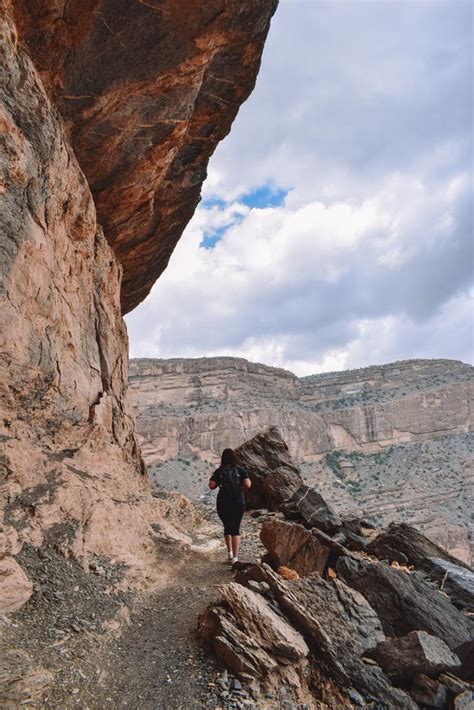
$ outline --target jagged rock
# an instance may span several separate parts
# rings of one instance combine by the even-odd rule
[[[0,560],[0,614],[4,614],[13,612],[20,608],[31,596],[33,589],[32,583],[28,578],[16,560],[11,557],[6,557]]]
[[[467,682],[462,680],[456,676],[450,673],[443,673],[438,677],[438,681],[446,687],[455,695],[461,694],[463,692],[470,689],[471,685]]]
[[[376,555],[379,559],[384,560],[391,562],[395,561],[403,565],[408,565],[409,563],[408,557],[402,552],[380,542],[377,544],[376,553],[374,551],[370,546],[370,543],[366,548],[368,552],[371,552]]]
[[[329,555],[329,549],[320,543],[311,532],[299,524],[271,519],[263,523],[260,534],[260,539],[270,554],[276,567],[283,565],[295,570],[301,576],[306,576],[315,571],[322,575]]]
[[[289,499],[302,484],[301,476],[297,467],[292,460],[287,446],[276,428],[269,428],[243,444],[235,450],[238,462],[248,473],[252,481],[252,487],[246,495],[247,505],[252,508],[259,508],[266,507],[272,510],[278,510],[284,500]]]
[[[238,584],[230,583],[219,588],[226,603],[225,606],[211,605],[200,618],[198,628],[200,635],[211,643],[218,659],[232,672],[239,676],[243,673],[265,679],[272,675],[294,680],[298,675],[304,675],[309,648],[301,635],[281,616],[274,611],[262,596]]]
[[[430,557],[423,560],[419,565],[420,568],[426,571],[431,580],[435,580],[440,584],[440,588],[449,596],[452,602],[457,608],[467,612],[474,612],[474,572],[461,565],[450,562],[445,559],[435,558]]]
[[[0,706],[4,709],[21,707],[32,704],[39,708],[41,699],[54,679],[53,674],[41,667],[35,666],[33,661],[27,653],[20,649],[14,649],[0,654]]]
[[[446,687],[441,683],[423,674],[419,673],[414,676],[412,686],[410,693],[414,700],[422,705],[434,710],[444,710],[448,707],[449,695]]]
[[[403,637],[389,639],[380,643],[370,652],[370,656],[375,659],[385,672],[398,683],[409,680],[416,673],[421,673],[428,676],[438,676],[442,671],[456,670],[460,665],[460,660],[440,639],[423,631],[413,631]]]
[[[283,506],[283,510],[286,516],[297,519],[302,518],[309,527],[316,527],[326,532],[332,532],[341,524],[341,520],[334,512],[319,493],[315,489],[302,484]]]
[[[470,568],[459,560],[453,557],[414,528],[405,524],[391,524],[387,529],[381,533],[367,546],[367,550],[373,553],[380,559],[394,559],[403,564],[407,563],[425,572],[431,579],[436,581],[442,586],[442,590],[448,594],[457,608],[468,611],[474,611],[474,574]],[[407,562],[402,562],[401,556],[405,558]],[[391,550],[395,550],[395,557]]]
[[[423,563],[430,558],[435,558],[445,560],[456,565],[466,567],[462,562],[448,554],[444,549],[434,543],[416,529],[404,523],[400,524],[392,523],[368,545],[368,551],[374,554],[381,559],[386,558],[385,549],[389,548],[405,555],[409,564],[419,567]]]
[[[347,546],[351,549],[357,551],[365,551],[367,547],[367,540],[361,536],[351,531],[346,531],[345,536],[346,540],[345,541]]]
[[[355,687],[364,697],[387,703],[392,708],[408,709],[416,707],[405,693],[394,688],[379,667],[366,665],[360,657],[366,651],[374,647],[384,636],[379,619],[374,611],[363,597],[337,578],[331,584],[317,575],[291,582],[286,582],[277,576],[268,565],[256,565],[237,577],[240,582],[247,584],[250,579],[267,582],[280,609],[306,640],[312,651],[328,672],[342,687]]]
[[[282,618],[278,616],[260,596],[239,584],[232,583],[221,586],[220,591],[223,597],[240,623],[251,637],[256,639],[260,646],[273,655],[281,656],[294,662],[306,657],[309,651],[308,647],[302,636],[288,625]]]
[[[451,603],[449,599],[431,587],[419,573],[408,574],[403,571],[398,571],[385,564],[346,556],[337,560],[336,571],[347,583],[362,594],[376,611],[382,623],[386,636],[403,636],[411,631],[422,630],[441,638],[452,651],[461,643],[470,639],[472,632],[472,625],[469,619],[461,614]]]
[[[70,0],[65,11],[53,0],[45,0],[38,5],[24,1],[13,3],[21,41],[26,43],[49,94],[64,119],[74,151],[90,185],[106,237],[123,267],[122,302],[125,313],[141,302],[164,269],[177,242],[197,206],[209,158],[219,141],[228,133],[239,108],[254,87],[263,47],[277,0],[208,0],[204,3],[185,3],[187,21],[183,21],[183,6],[173,0],[164,0],[159,3],[99,0],[92,3]]]

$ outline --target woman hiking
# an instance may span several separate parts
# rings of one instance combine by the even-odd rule
[[[209,488],[213,490],[219,487],[216,505],[218,514],[224,526],[224,536],[228,554],[228,560],[233,564],[238,561],[238,554],[240,543],[240,526],[244,511],[245,503],[243,488],[251,488],[251,481],[246,471],[238,467],[234,451],[227,447],[222,453],[220,466],[213,474],[209,481]]]

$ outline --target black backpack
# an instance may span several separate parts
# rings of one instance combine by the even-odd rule
[[[226,466],[221,471],[221,488],[229,499],[236,500],[240,498],[241,494],[241,479],[239,471],[236,467]]]

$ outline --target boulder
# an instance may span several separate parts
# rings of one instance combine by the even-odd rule
[[[447,688],[441,683],[423,674],[419,673],[414,676],[412,686],[410,693],[413,699],[418,703],[425,707],[435,710],[443,710],[448,707],[449,695]]]
[[[378,666],[365,664],[360,656],[385,638],[377,615],[364,598],[337,578],[329,583],[316,574],[309,577],[291,582],[284,581],[267,565],[256,565],[237,576],[241,583],[248,584],[251,579],[268,584],[280,610],[305,639],[318,662],[341,687],[353,687],[367,699],[372,699],[393,708],[407,709],[417,707],[405,693],[392,687],[388,678]]]
[[[235,450],[238,464],[247,471],[252,482],[252,488],[246,492],[247,508],[260,508],[265,507],[271,510],[279,510],[282,503],[291,496],[303,483],[298,467],[294,463],[291,457],[287,446],[276,428],[269,428],[243,444]]]
[[[272,557],[275,567],[283,565],[295,570],[301,576],[306,576],[316,571],[322,576],[329,554],[329,549],[318,541],[312,533],[301,525],[275,519],[269,519],[263,523],[260,534],[261,541]]]
[[[392,523],[389,527],[377,536],[368,546],[368,550],[380,559],[386,558],[386,549],[388,548],[403,553],[407,559],[409,564],[413,565],[418,568],[427,558],[433,558],[442,559],[452,563],[458,566],[469,567],[450,555],[442,548],[434,543],[417,530],[405,523],[398,524]]]
[[[336,571],[347,583],[363,595],[377,613],[387,636],[404,636],[411,631],[422,630],[441,638],[452,651],[459,645],[472,638],[472,622],[455,608],[447,597],[429,585],[420,573],[415,572],[411,574],[393,568],[384,563],[346,556],[337,558]]]
[[[437,582],[442,590],[447,593],[453,603],[457,608],[467,612],[474,612],[474,572],[462,565],[453,563],[444,559],[431,557],[423,559],[419,567],[426,572],[429,578]]]
[[[268,681],[270,676],[285,680],[298,677],[303,678],[307,664],[306,659],[309,649],[302,635],[290,625],[282,615],[278,614],[260,594],[235,583],[231,583],[218,588],[225,604],[215,604],[210,606],[199,619],[198,633],[211,644],[219,661],[239,677],[244,674]]]
[[[423,631],[413,631],[403,637],[389,639],[380,643],[370,652],[370,656],[375,659],[385,672],[397,683],[404,682],[412,678],[415,673],[420,673],[432,677],[438,676],[442,671],[456,670],[460,665],[460,660],[447,646],[442,640]]]
[[[328,533],[334,532],[341,524],[341,520],[323,498],[315,489],[305,485],[301,485],[293,494],[289,500],[283,506],[283,511],[287,517],[299,519],[300,518],[310,527],[316,527]]]
[[[456,655],[461,659],[461,667],[457,674],[461,678],[471,681],[474,681],[474,640],[473,638],[459,645],[455,650]]]

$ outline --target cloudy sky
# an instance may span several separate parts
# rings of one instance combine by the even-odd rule
[[[287,368],[299,374],[357,367],[416,357],[445,357],[471,361],[473,345],[472,297],[474,293],[473,270],[472,2],[460,0],[281,0],[270,31],[256,88],[240,112],[229,135],[211,159],[202,202],[175,251],[168,268],[144,303],[127,317],[132,357],[194,357],[206,355],[233,355]]]

